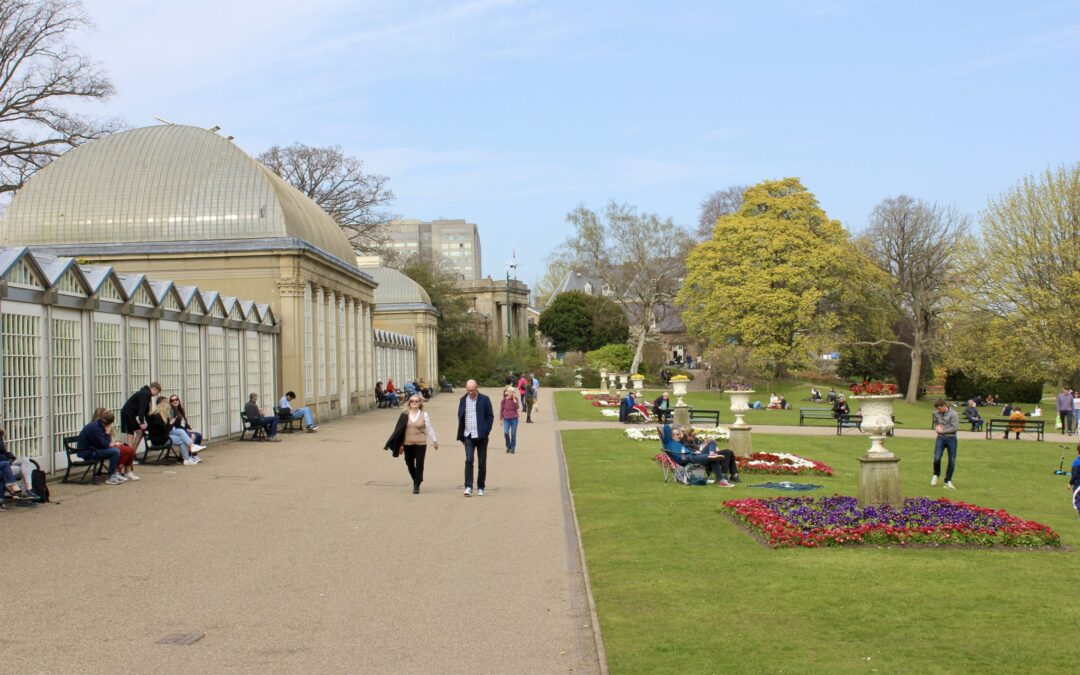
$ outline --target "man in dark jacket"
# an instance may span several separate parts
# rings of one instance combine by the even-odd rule
[[[466,384],[466,395],[459,400],[457,440],[463,442],[466,456],[465,467],[465,496],[470,497],[473,493],[473,473],[474,453],[477,461],[476,484],[478,497],[484,495],[486,475],[486,463],[488,440],[494,421],[493,409],[490,398],[478,392],[478,387],[475,380],[470,379]]]
[[[126,401],[121,410],[121,431],[126,434],[127,445],[137,450],[147,427],[146,419],[152,408],[154,398],[160,394],[162,388],[158,382],[153,382],[141,388]]]

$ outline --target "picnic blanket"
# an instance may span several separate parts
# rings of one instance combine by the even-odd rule
[[[747,487],[755,487],[775,489],[789,491],[807,491],[824,487],[820,485],[804,483],[794,483],[787,480],[782,482],[774,482],[750,485]]]

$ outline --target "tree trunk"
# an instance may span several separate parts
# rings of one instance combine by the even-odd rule
[[[911,348],[911,370],[906,394],[905,401],[912,404],[916,403],[921,374],[921,368],[922,357],[921,350],[917,347]]]
[[[638,373],[638,368],[641,362],[645,343],[647,338],[648,332],[648,328],[643,328],[638,339],[637,344],[630,371],[632,375]]]

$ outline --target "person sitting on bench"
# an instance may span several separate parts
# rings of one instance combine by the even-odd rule
[[[834,402],[832,410],[834,418],[841,419],[850,416],[850,409],[846,401],[845,396],[841,394],[837,396],[835,403]]]
[[[392,407],[399,407],[399,400],[393,380],[388,378],[384,393],[387,401]]]
[[[0,425],[0,473],[3,473],[4,486],[5,492],[12,494],[18,498],[35,498],[38,496],[33,492],[31,478],[34,467],[33,461],[26,457],[19,457],[8,451],[5,442],[5,431]],[[24,487],[20,487],[17,481],[21,477]]]
[[[446,393],[453,393],[453,386],[449,380],[442,376],[439,381],[440,391]]]
[[[1024,429],[1026,417],[1022,409],[1018,406],[1012,406],[1009,418],[1009,423],[1004,436],[1007,441],[1010,432],[1015,433],[1015,439],[1019,441],[1021,433]]]
[[[197,444],[185,430],[174,426],[171,407],[164,395],[156,398],[154,410],[147,417],[147,435],[151,445],[159,447],[174,444],[178,446],[185,466],[192,466],[200,462],[197,453],[206,448]]]
[[[662,421],[666,412],[671,408],[671,406],[668,392],[663,392],[653,403],[653,413],[658,421]]]
[[[964,413],[965,417],[971,425],[971,432],[982,431],[984,421],[982,417],[979,415],[975,400],[968,400]]]
[[[319,427],[314,421],[313,415],[310,407],[305,406],[299,408],[293,409],[291,404],[296,399],[296,395],[294,391],[289,391],[279,400],[279,416],[283,419],[303,419],[304,428],[309,432],[316,432]]]
[[[278,417],[274,416],[265,416],[257,404],[258,394],[253,392],[249,394],[249,401],[245,404],[244,411],[244,415],[253,428],[260,427],[267,429],[267,440],[277,442],[281,441],[277,436]]]
[[[102,460],[109,460],[108,471],[109,477],[105,482],[109,485],[115,485],[123,483],[126,479],[120,477],[117,471],[121,454],[118,448],[119,442],[113,441],[110,434],[115,420],[114,414],[108,410],[98,408],[95,412],[94,418],[80,432],[77,438],[77,455],[84,461],[88,462]]]
[[[171,408],[172,424],[175,428],[183,430],[191,437],[195,444],[205,447],[203,444],[203,435],[192,428],[186,416],[186,412],[178,395],[175,394],[170,396],[169,403]]]
[[[423,378],[420,378],[416,385],[421,394],[425,400],[430,400],[432,392],[430,387],[426,384]]]

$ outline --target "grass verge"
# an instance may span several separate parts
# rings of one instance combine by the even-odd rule
[[[1075,640],[1080,611],[1072,596],[1080,578],[1076,553],[993,549],[868,547],[785,550],[766,549],[720,511],[719,502],[730,498],[789,494],[749,486],[776,477],[745,475],[743,484],[733,489],[665,484],[651,457],[658,451],[656,443],[625,440],[620,430],[563,431],[562,440],[610,667],[613,673],[816,672],[1065,672],[1080,656]],[[1080,524],[1070,506],[1064,477],[1053,476],[1062,449],[1053,444],[961,441],[955,492],[929,486],[932,441],[898,438],[887,443],[900,456],[904,495],[944,496],[999,509],[1049,525],[1061,534],[1064,547],[1080,548]],[[754,449],[794,452],[833,465],[836,475],[788,478],[826,486],[810,495],[856,494],[858,457],[870,446],[866,437],[806,437],[754,434]]]

